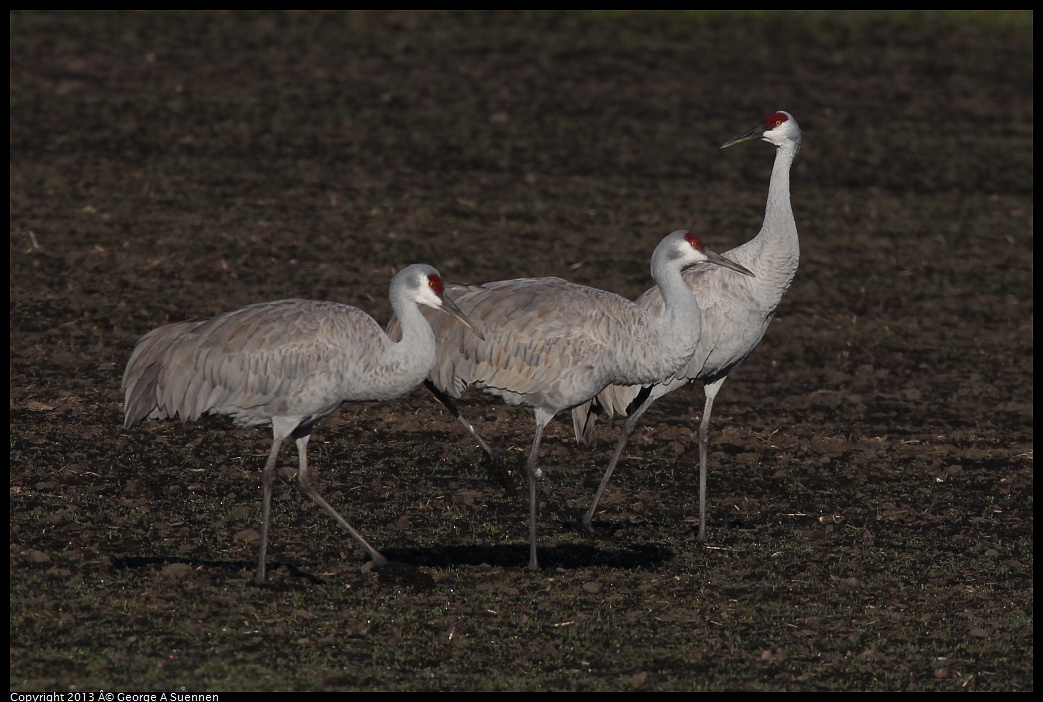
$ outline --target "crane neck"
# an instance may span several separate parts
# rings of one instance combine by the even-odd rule
[[[794,277],[799,261],[799,239],[791,202],[790,181],[791,168],[800,146],[792,141],[778,146],[769,184],[767,200],[762,228],[755,238],[731,251],[727,255],[755,272],[757,282],[787,287]]]
[[[627,340],[616,349],[619,374],[612,382],[625,385],[659,383],[669,377],[688,362],[697,349],[702,327],[700,310],[695,296],[685,283],[682,276],[682,259],[677,256],[676,248],[671,251],[660,245],[652,255],[652,275],[664,304],[661,315],[647,310],[641,310],[642,323],[626,330]]]
[[[673,336],[684,341],[693,335],[698,338],[701,327],[701,313],[696,299],[682,277],[682,262],[678,259],[670,258],[658,248],[653,256],[652,276],[657,285],[664,303],[664,312],[657,322],[660,326],[660,333],[668,337]]]
[[[796,155],[796,146],[788,142],[777,149],[770,180],[765,215],[765,225],[772,224],[771,229],[787,234],[791,234],[796,242],[796,227],[791,202],[790,179],[791,168]]]
[[[430,324],[421,312],[417,303],[393,294],[391,298],[392,310],[399,323],[402,338],[396,343],[392,343],[388,356],[392,364],[402,369],[421,371],[421,375],[426,375],[435,361],[436,341]]]
[[[405,342],[414,343],[428,339],[434,344],[434,334],[429,323],[420,310],[418,304],[411,300],[391,299],[393,314],[399,319],[401,331],[401,340]]]

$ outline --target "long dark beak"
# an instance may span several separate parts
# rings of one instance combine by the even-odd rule
[[[442,298],[443,304],[441,308],[445,312],[456,319],[482,340],[486,340],[484,336],[477,328],[464,314],[457,305],[448,295],[443,293]]]
[[[708,262],[722,266],[751,277],[755,277],[754,273],[744,267],[725,257],[715,253],[705,248],[704,252],[707,257]]]
[[[765,131],[763,124],[743,134],[732,138],[725,142],[720,148],[722,149],[727,148],[736,144],[761,137]]]

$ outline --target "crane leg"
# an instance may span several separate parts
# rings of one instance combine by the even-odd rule
[[[699,437],[700,474],[699,479],[699,526],[697,534],[697,542],[706,543],[706,525],[707,519],[706,512],[707,462],[710,419],[714,400],[726,377],[725,377],[704,386],[705,400],[703,415],[700,422]]]
[[[383,566],[387,564],[387,559],[373,547],[354,529],[344,519],[335,509],[326,502],[312,485],[308,473],[306,449],[310,436],[310,427],[307,433],[295,434],[300,463],[298,478],[298,484],[301,491],[334,518],[368,553],[375,566]]]
[[[425,380],[424,384],[427,388],[435,397],[465,428],[472,436],[493,463],[502,464],[502,460],[498,452],[489,445],[477,432],[472,425],[459,411],[450,397],[439,389],[429,380]]]
[[[639,419],[653,402],[651,395],[647,394],[643,402],[628,416],[623,425],[619,439],[607,469],[593,498],[592,504],[581,520],[583,528],[588,534],[593,534],[592,519],[595,511],[604,491],[607,486],[631,434]]]
[[[486,456],[485,465],[490,478],[501,487],[508,496],[516,493],[515,487],[511,479],[513,474],[507,467],[499,453],[479,435],[473,426],[460,412],[450,397],[439,389],[429,380],[425,380],[424,385],[445,408],[458,420],[477,442]]]
[[[528,571],[540,571],[537,556],[537,516],[538,512],[537,485],[538,481],[543,475],[542,471],[538,466],[538,455],[543,429],[553,416],[536,409],[536,426],[534,440],[526,462],[526,467],[528,478],[530,504],[529,515],[530,558],[528,566]]]
[[[277,434],[274,438],[270,452],[262,473],[263,494],[262,503],[261,530],[259,559],[255,579],[256,584],[266,584],[266,557],[270,518],[272,494],[275,476],[275,468],[279,451],[285,436]]]

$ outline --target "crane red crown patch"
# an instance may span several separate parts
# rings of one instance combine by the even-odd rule
[[[689,232],[685,234],[685,240],[694,248],[701,251],[704,249],[704,245],[700,238],[694,234]]]

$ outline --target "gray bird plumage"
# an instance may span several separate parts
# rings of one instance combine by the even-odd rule
[[[404,329],[400,341],[392,341],[369,315],[354,307],[333,302],[292,299],[255,304],[209,318],[169,324],[149,332],[135,346],[120,384],[125,396],[125,428],[129,428],[145,418],[193,421],[205,414],[226,415],[239,427],[272,426],[273,442],[264,470],[260,552],[256,580],[265,583],[265,563],[272,492],[278,451],[285,438],[293,436],[299,455],[298,483],[302,492],[328,512],[369,554],[375,564],[383,565],[387,560],[358,533],[312,487],[308,476],[307,445],[314,423],[334,412],[343,402],[392,400],[409,392],[425,379],[435,360],[435,337],[417,305],[445,311],[481,336],[444,292],[444,283],[434,267],[415,263],[393,276],[389,288],[391,304]]]
[[[534,439],[526,461],[530,506],[530,570],[539,570],[536,548],[536,484],[542,473],[538,466],[538,453],[543,429],[557,413],[585,403],[610,384],[653,383],[665,380],[687,362],[697,345],[699,325],[699,307],[680,277],[681,269],[705,261],[750,274],[745,269],[705,249],[698,237],[684,231],[675,231],[663,239],[652,255],[652,275],[665,302],[661,311],[649,313],[619,295],[555,278],[527,278],[495,282],[460,290],[457,304],[483,328],[485,339],[470,338],[438,319],[430,319],[438,341],[437,358],[429,376],[430,386],[456,399],[470,386],[502,398],[509,404],[533,407],[536,423]],[[395,335],[398,321],[392,319],[388,333]],[[469,423],[460,419],[477,438]]]
[[[595,418],[600,414],[627,416],[615,451],[583,522],[589,532],[595,510],[637,420],[657,398],[698,380],[704,384],[705,403],[699,429],[700,473],[698,542],[706,541],[706,493],[708,434],[713,402],[725,379],[752,354],[761,341],[795,275],[799,260],[799,241],[790,198],[790,169],[801,145],[802,135],[798,124],[789,113],[780,111],[767,116],[759,126],[726,142],[721,149],[756,138],[776,146],[776,155],[770,181],[763,225],[756,238],[726,252],[726,256],[754,271],[755,277],[733,276],[712,267],[703,267],[683,272],[684,282],[697,298],[702,311],[702,329],[697,349],[688,363],[670,378],[648,388],[615,385],[604,390],[593,401],[574,408],[573,415],[578,440],[589,440]],[[657,288],[651,288],[637,299],[637,306],[655,313],[662,309],[663,302]],[[643,390],[647,391],[639,402],[635,402]]]

